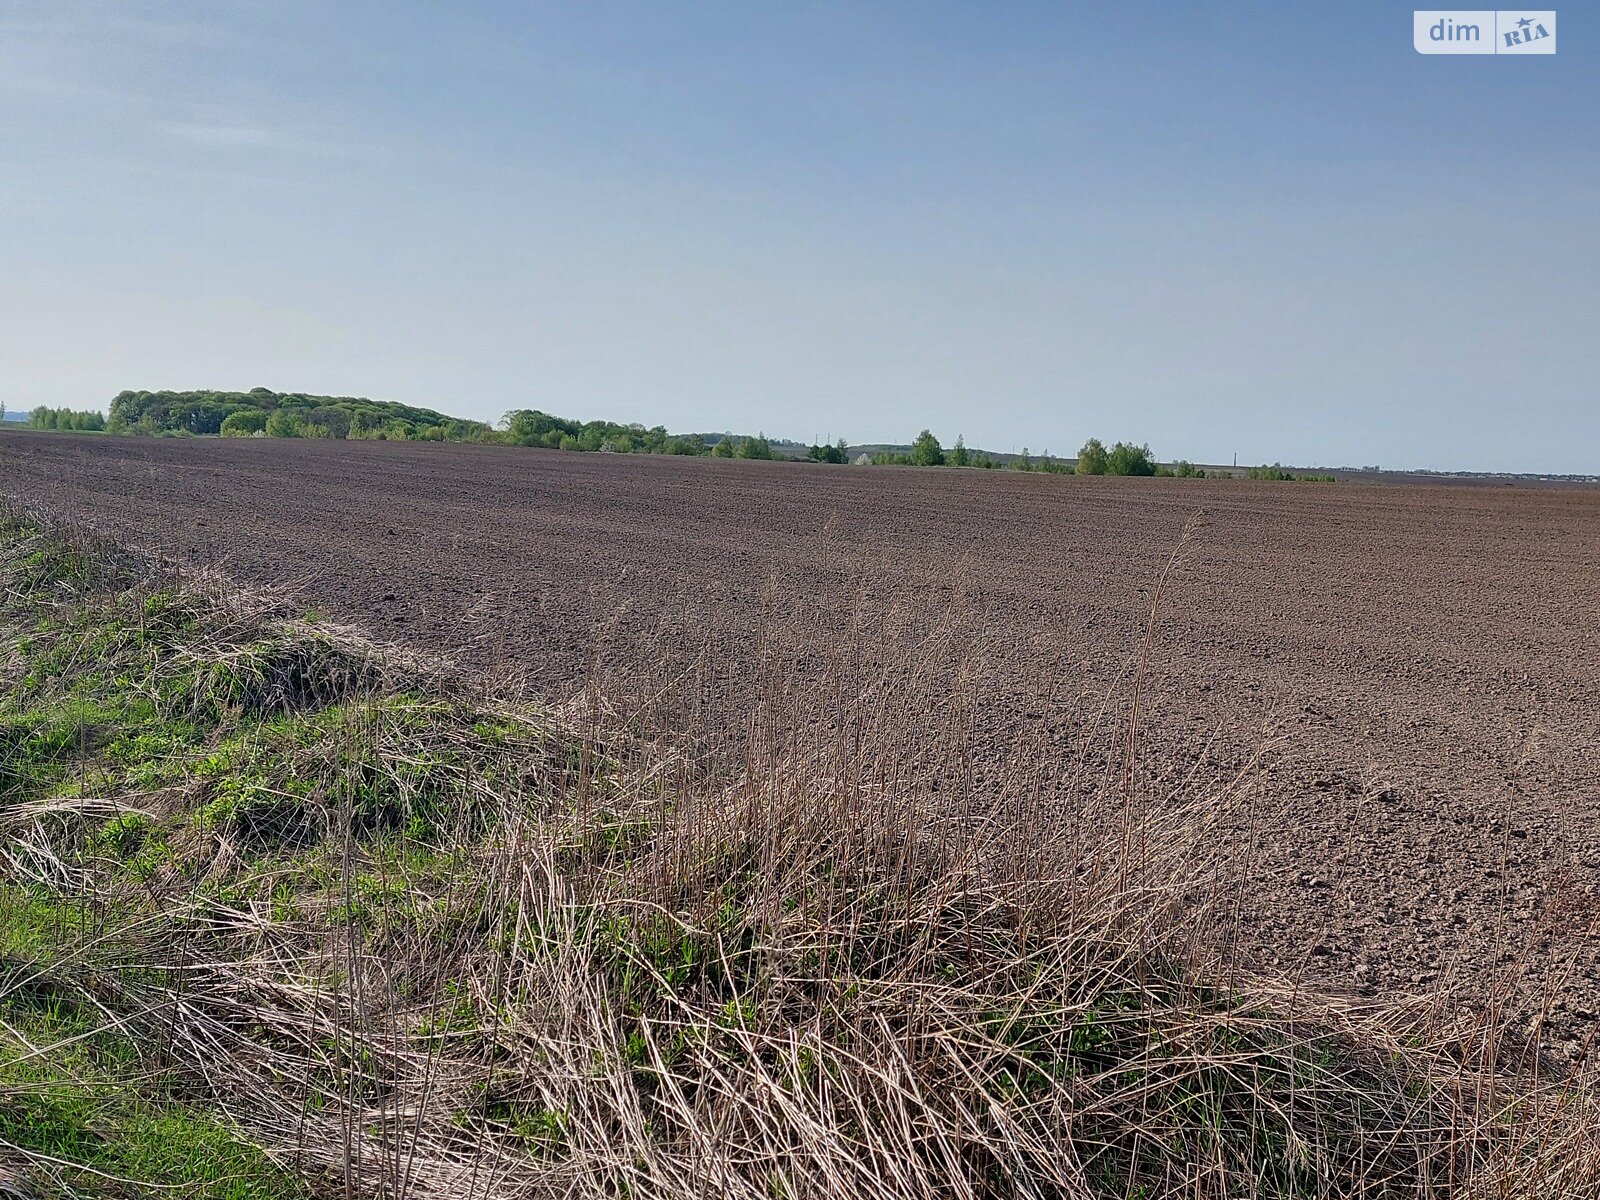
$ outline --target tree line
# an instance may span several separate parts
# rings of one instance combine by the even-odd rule
[[[765,434],[670,434],[664,426],[563,418],[532,408],[506,412],[497,427],[391,401],[277,392],[257,387],[247,392],[199,391],[123,391],[112,399],[108,414],[42,406],[31,411],[29,424],[36,429],[178,436],[258,436],[284,438],[455,441],[507,444],[569,451],[698,456],[760,460],[780,457]],[[1118,441],[1109,446],[1091,436],[1072,459],[1032,454],[1026,447],[1008,460],[968,448],[960,435],[948,450],[930,430],[924,428],[906,451],[877,448],[866,457],[872,465],[998,469],[1061,474],[1205,478],[1206,472],[1185,460],[1157,463],[1148,444]],[[1276,464],[1248,469],[1251,480],[1335,482],[1334,475],[1288,471]],[[851,462],[847,441],[811,445],[803,456],[811,462],[836,464]]]
[[[99,432],[107,429],[107,418],[99,411],[75,411],[64,407],[56,408],[41,405],[30,411],[28,423],[31,428],[46,430]],[[0,406],[0,415],[5,411]]]
[[[1118,442],[1107,448],[1099,438],[1089,438],[1074,459],[1057,458],[1045,453],[1035,458],[1026,447],[1012,458],[1008,468],[1019,471],[1067,474],[1124,476],[1157,476],[1203,478],[1206,472],[1186,460],[1179,460],[1169,465],[1155,462],[1149,445]],[[969,450],[960,435],[948,452],[930,430],[923,429],[906,453],[880,451],[871,455],[873,465],[895,465],[929,467],[945,466],[995,469],[1003,466],[994,456]]]
[[[496,428],[486,422],[458,419],[433,410],[387,401],[296,393],[277,393],[262,387],[247,391],[123,391],[113,398],[107,415],[41,407],[32,413],[31,426],[51,430],[89,430],[159,436],[200,436],[449,441],[496,443],[578,451],[694,455],[750,459],[771,459],[777,456],[765,434],[742,436],[727,434],[669,434],[663,426],[648,427],[602,420],[577,421],[530,409],[509,411]]]
[[[769,439],[763,434],[740,436],[729,434],[669,434],[664,426],[645,427],[641,424],[624,424],[603,420],[581,421],[558,417],[539,410],[525,409],[509,412],[501,419],[502,430],[490,432],[486,440],[504,441],[511,444],[574,451],[701,456],[750,459],[771,459],[776,457]]]
[[[296,437],[347,439],[456,441],[470,439],[490,430],[486,423],[459,419],[431,410],[388,401],[279,392],[256,387],[248,392],[196,391],[123,391],[113,398],[105,424],[108,432],[174,436],[197,435]]]

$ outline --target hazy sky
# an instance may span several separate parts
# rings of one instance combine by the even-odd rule
[[[1390,4],[712,3],[103,2],[9,0],[0,7],[0,402],[101,407],[120,388],[257,387],[391,398],[490,419],[515,406],[696,429],[906,442],[921,427],[983,447],[1071,453],[1086,436],[1147,441],[1166,459],[1600,471],[1600,78],[1592,6],[1562,10],[1555,57],[1417,56],[1410,9]]]

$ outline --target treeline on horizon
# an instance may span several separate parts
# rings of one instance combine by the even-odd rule
[[[960,436],[948,450],[930,430],[922,430],[906,451],[880,447],[852,458],[847,441],[812,445],[799,455],[779,454],[766,434],[669,433],[665,427],[602,420],[578,421],[531,409],[512,410],[495,426],[397,402],[274,391],[260,387],[247,391],[122,391],[112,401],[107,414],[41,406],[31,411],[29,424],[36,429],[159,436],[224,436],[473,442],[524,446],[580,452],[683,455],[760,460],[783,457],[832,464],[866,461],[872,465],[998,469],[1059,474],[1204,478],[1207,472],[1185,460],[1157,463],[1149,446],[1120,441],[1108,446],[1090,437],[1072,459],[1023,452],[1006,457],[968,448]],[[1335,481],[1332,475],[1288,471],[1277,465],[1248,468],[1248,478],[1275,481]]]
[[[1168,465],[1155,462],[1149,446],[1123,442],[1114,443],[1109,449],[1097,438],[1089,438],[1074,458],[1060,458],[1044,453],[1035,458],[1026,447],[1006,463],[986,452],[969,450],[959,435],[950,450],[945,450],[937,437],[925,428],[915,439],[908,452],[878,451],[870,459],[874,465],[933,467],[945,466],[990,469],[1004,468],[1026,472],[1093,475],[1205,477],[1205,472],[1184,460]]]
[[[772,459],[778,457],[766,435],[741,436],[729,434],[669,434],[664,426],[646,427],[640,424],[620,424],[606,420],[582,421],[558,417],[538,410],[525,409],[508,412],[502,420],[503,430],[491,434],[491,439],[516,445],[569,451],[675,455],[754,459]]]
[[[491,430],[487,423],[456,418],[431,410],[388,401],[294,393],[278,393],[259,387],[246,392],[196,391],[122,391],[112,400],[105,422],[105,432],[171,436],[263,436],[347,439],[457,441],[469,440]]]

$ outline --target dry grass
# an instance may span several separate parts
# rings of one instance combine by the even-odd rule
[[[20,1016],[43,998],[80,1018],[63,1040],[117,1039],[135,1049],[119,1085],[215,1113],[320,1193],[354,1196],[795,1197],[1542,1197],[1600,1195],[1600,1115],[1593,1080],[1511,1072],[1500,1028],[1443,1024],[1431,1007],[1364,1006],[1244,973],[1224,961],[1227,887],[1210,839],[1243,791],[1136,799],[1135,723],[1101,722],[1127,764],[1063,792],[1040,786],[1038,760],[1021,747],[993,801],[976,798],[959,712],[982,698],[955,687],[939,706],[917,691],[918,660],[949,664],[960,631],[929,628],[898,675],[838,689],[822,717],[756,710],[735,767],[646,732],[595,694],[559,713],[512,700],[227,590],[154,586],[84,547],[13,527],[0,550],[0,689],[12,760],[2,808],[5,950],[0,995],[13,1059],[50,1062],[62,1046],[28,1041]],[[26,756],[21,721],[56,722],[68,704],[78,735]]]

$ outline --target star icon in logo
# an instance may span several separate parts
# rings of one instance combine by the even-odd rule
[[[1524,17],[1517,22],[1518,26],[1524,30],[1533,23],[1531,19]]]

